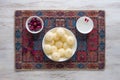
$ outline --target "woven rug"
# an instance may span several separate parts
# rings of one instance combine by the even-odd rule
[[[33,70],[50,69],[61,70],[61,69],[65,70],[86,69],[84,70],[90,69],[99,70],[104,69],[105,63],[105,12],[101,10],[85,10],[87,11],[81,10],[67,10],[69,11],[61,10],[17,10],[15,13],[15,66],[16,70],[20,71],[23,70]],[[54,62],[47,58],[43,52],[42,47],[42,40],[46,32],[51,29],[55,27],[58,26],[64,27],[72,31],[75,35],[77,39],[77,49],[74,55],[70,60],[63,62]],[[25,25],[27,18],[31,16],[38,16],[42,18],[44,22],[44,29],[39,33],[34,35],[30,33],[26,30]],[[76,30],[76,22],[78,18],[82,17],[83,16],[87,16],[91,18],[93,20],[94,24],[94,29],[90,33],[85,35],[80,33]]]

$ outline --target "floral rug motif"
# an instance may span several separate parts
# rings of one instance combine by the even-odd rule
[[[99,70],[104,69],[105,65],[105,12],[101,10],[78,10],[67,10],[69,11],[61,10],[17,10],[15,13],[15,66],[16,70],[31,70],[50,69],[56,69],[54,70],[61,69],[68,70],[83,69],[87,70],[92,69]],[[51,29],[55,27],[55,26],[59,26],[64,27],[70,30],[76,35],[77,41],[77,48],[76,52],[73,57],[69,60],[64,62],[54,62],[47,58],[43,52],[42,47],[42,40],[46,32]],[[28,17],[30,17],[31,16],[38,16],[42,18],[44,22],[44,29],[39,33],[34,35],[28,32],[25,27],[25,23]],[[78,18],[79,18],[83,16],[87,16],[91,18],[93,20],[94,24],[94,29],[88,34],[82,34],[77,31],[76,26],[76,22]]]

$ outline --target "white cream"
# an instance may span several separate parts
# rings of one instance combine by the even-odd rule
[[[92,31],[92,30],[94,26],[93,20],[90,18],[86,16],[82,16],[84,17],[80,17],[77,21],[76,24],[77,30],[81,33],[86,34]]]

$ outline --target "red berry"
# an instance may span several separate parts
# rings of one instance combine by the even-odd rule
[[[32,30],[33,31],[37,31],[42,28],[41,23],[41,21],[37,18],[32,18],[30,22],[29,21],[28,25],[31,31]]]

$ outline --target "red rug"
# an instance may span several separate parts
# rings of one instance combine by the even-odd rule
[[[15,66],[16,70],[30,70],[49,69],[56,69],[70,70],[81,69],[92,69],[99,70],[104,69],[105,65],[105,12],[101,10],[87,10],[89,11],[79,10],[75,11],[75,10],[66,11],[60,10],[36,10],[38,11],[30,10],[19,10],[15,12]],[[54,62],[48,59],[43,52],[42,47],[42,40],[46,32],[52,28],[56,27],[54,26],[59,26],[64,27],[72,31],[76,36],[78,44],[77,45],[77,50],[75,54],[70,60],[63,62]],[[25,27],[25,23],[28,17],[30,17],[31,16],[38,16],[42,18],[44,22],[44,29],[38,34],[36,34],[34,35],[28,32]],[[82,17],[83,16],[87,16],[91,18],[93,20],[94,24],[94,29],[88,34],[84,35],[79,33],[76,29],[76,22],[78,18]]]

